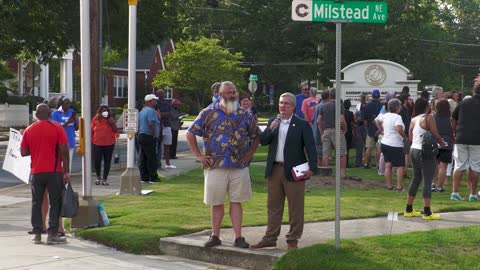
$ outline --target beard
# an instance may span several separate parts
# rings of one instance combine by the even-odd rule
[[[236,99],[232,100],[229,100],[221,99],[220,104],[226,111],[229,115],[230,114],[237,111],[238,107],[238,102]]]

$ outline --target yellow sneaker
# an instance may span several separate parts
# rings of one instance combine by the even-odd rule
[[[404,217],[417,217],[421,215],[421,212],[414,210],[411,212],[404,212]]]
[[[441,219],[441,218],[439,214],[431,213],[433,214],[426,216],[425,214],[422,218],[425,220],[437,220]]]

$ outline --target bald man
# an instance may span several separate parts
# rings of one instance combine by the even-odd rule
[[[41,233],[43,229],[42,212],[42,203],[44,194],[46,188],[48,190],[50,206],[48,234],[46,244],[57,244],[66,243],[66,238],[58,236],[59,218],[61,213],[62,201],[62,194],[65,183],[70,182],[69,159],[69,150],[68,141],[64,129],[56,122],[49,120],[51,111],[46,104],[39,104],[36,109],[36,115],[39,120],[27,127],[23,134],[21,145],[21,156],[31,156],[31,169],[32,179],[31,183],[32,201],[31,221],[33,229],[32,243],[37,244],[41,244]]]

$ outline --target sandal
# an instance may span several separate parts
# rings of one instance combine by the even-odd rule
[[[398,192],[404,192],[404,188],[402,187],[400,188],[396,188],[394,189]]]
[[[386,187],[387,190],[393,190],[395,188],[392,186],[390,187]]]
[[[100,185],[101,181],[100,179],[96,179],[95,182],[96,185]]]
[[[65,232],[59,232],[56,234],[60,237],[65,237]]]
[[[104,186],[109,186],[109,182],[108,184],[107,180],[102,180],[101,184]]]

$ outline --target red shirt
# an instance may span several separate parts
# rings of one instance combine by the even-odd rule
[[[55,157],[58,145],[69,144],[64,129],[59,124],[52,121],[40,120],[32,124],[24,131],[21,143],[21,148],[30,150],[31,159],[31,172],[32,174],[48,172],[63,172],[63,169],[60,150],[56,158]],[[55,163],[56,161],[57,163],[56,169],[54,171]]]
[[[114,145],[117,137],[118,137],[118,133],[113,131],[113,130],[107,119],[103,118],[102,117],[99,121],[96,116],[92,119],[91,126],[91,131],[92,143],[98,146],[105,146]]]

